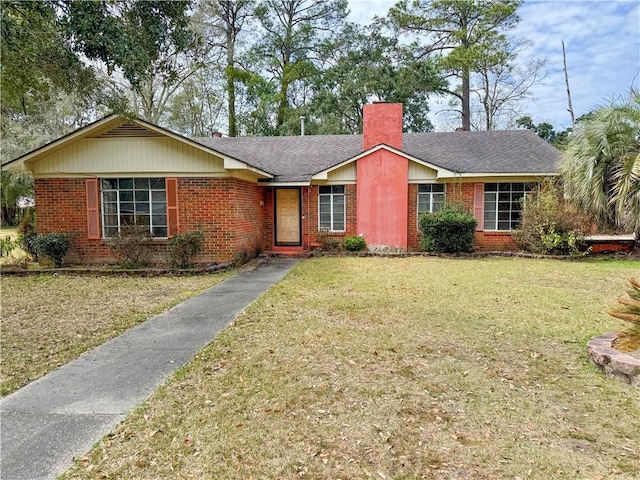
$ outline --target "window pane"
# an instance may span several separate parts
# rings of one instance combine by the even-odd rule
[[[119,192],[120,196],[120,201],[123,202],[133,202],[134,197],[133,195],[133,191],[121,191]]]
[[[429,212],[429,199],[427,195],[419,195],[418,198],[418,213],[422,213]]]
[[[133,179],[120,179],[119,182],[119,189],[133,189]]]
[[[332,187],[332,193],[339,194],[344,194],[345,190],[345,187],[341,185],[336,185]]]
[[[105,215],[112,214],[117,214],[117,203],[105,203],[103,209],[103,211]]]
[[[319,189],[319,193],[322,194],[330,194],[331,192],[331,186],[320,186]]]
[[[156,190],[165,190],[166,183],[164,178],[151,178],[150,181],[150,188]]]
[[[121,203],[120,206],[120,212],[123,214],[134,213],[134,204],[132,203]]]
[[[105,226],[104,231],[104,233],[106,237],[110,237],[117,236],[118,234],[118,227],[116,226]]]
[[[339,205],[341,208],[344,204],[345,200],[344,195],[336,195],[333,197],[333,201],[334,205]]]
[[[103,201],[106,202],[117,202],[117,192],[113,191],[103,191]]]
[[[485,193],[485,202],[495,203],[497,197],[495,196],[498,194],[494,193]]]
[[[510,222],[506,221],[507,222],[498,222],[498,230],[509,230],[510,228]]]
[[[136,202],[147,201],[148,203],[149,197],[149,193],[148,189],[143,191],[136,191],[135,194],[135,200]]]
[[[139,202],[135,204],[136,212],[137,213],[149,213],[150,211],[150,207],[149,203],[143,203]]]
[[[166,192],[164,191],[152,191],[151,194],[151,198],[153,202],[166,202]]]
[[[135,219],[136,225],[150,225],[150,216],[148,215],[137,215]]]
[[[331,196],[327,195],[321,195],[319,198],[319,202],[321,207],[325,205],[330,205],[331,203]]]
[[[110,214],[108,215],[104,215],[104,222],[105,228],[108,227],[115,227],[117,230],[118,224],[118,219],[117,215]]]
[[[116,179],[102,179],[102,189],[105,190],[116,190],[118,187],[118,180]]]
[[[132,212],[131,214],[121,214],[120,217],[120,225],[123,226],[135,225],[135,217]]]
[[[510,191],[511,189],[511,184],[509,183],[501,183],[499,184],[498,185],[498,191],[502,192],[505,191]]]
[[[510,201],[511,199],[511,194],[507,192],[508,193],[499,193],[498,196],[498,200],[501,201]]]
[[[138,178],[136,179],[135,180],[135,189],[141,189],[148,190],[149,188],[149,179],[147,178],[142,179]]]
[[[431,185],[425,184],[422,184],[418,185],[418,192],[421,193],[427,193],[431,192]]]
[[[496,192],[497,190],[497,183],[486,183],[485,186],[485,192]]]
[[[524,191],[524,186],[526,186],[522,183],[513,183],[512,186],[512,190],[515,191],[521,192]]]
[[[433,192],[440,192],[444,193],[445,191],[445,185],[443,184],[434,184],[431,186]]]
[[[152,235],[155,237],[167,237],[167,228],[165,227],[153,227],[152,231]]]
[[[167,217],[164,215],[153,215],[152,217],[152,221],[154,228],[157,226],[166,226],[167,224]]]
[[[165,214],[166,212],[166,204],[164,203],[153,203],[152,206],[152,213],[157,214]]]

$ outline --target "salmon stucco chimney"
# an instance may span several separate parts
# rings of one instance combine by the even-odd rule
[[[380,147],[357,159],[357,191],[357,229],[359,234],[363,234],[368,245],[372,246],[377,245],[406,249],[408,244],[408,158],[386,148]],[[377,103],[364,106],[363,137],[364,151],[383,144],[398,150],[402,150],[402,104]]]
[[[378,102],[378,103],[364,105],[363,114],[363,149],[366,150],[379,144],[385,144],[394,148],[401,150],[402,144],[403,104],[395,103]]]

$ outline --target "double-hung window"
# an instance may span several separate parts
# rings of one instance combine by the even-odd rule
[[[154,237],[167,237],[167,217],[166,184],[164,178],[110,178],[112,179],[101,179],[103,237],[110,237],[117,236],[122,226],[131,225],[147,225],[150,231]]]
[[[445,202],[445,184],[422,184],[418,186],[418,217],[424,213],[433,213],[439,210]]]
[[[528,193],[535,187],[535,184],[525,183],[486,183],[484,187],[484,230],[507,231],[515,229],[519,227],[523,206]]]
[[[330,231],[341,232],[345,231],[345,185],[333,185],[329,186],[319,186],[319,230],[324,231]]]

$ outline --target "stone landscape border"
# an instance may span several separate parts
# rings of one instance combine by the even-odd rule
[[[605,334],[591,339],[587,345],[587,352],[592,362],[606,374],[610,378],[615,378],[621,380],[634,386],[640,388],[640,358],[631,355],[613,348],[612,343],[618,335],[614,332],[610,332]]]

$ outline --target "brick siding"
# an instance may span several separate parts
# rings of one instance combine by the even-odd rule
[[[232,178],[178,178],[179,232],[194,231],[201,227],[205,234],[205,249],[196,260],[200,262],[231,262],[237,254],[252,256],[273,246],[274,187],[266,187],[244,180]],[[38,233],[66,232],[72,235],[74,242],[65,260],[69,263],[104,263],[116,261],[104,240],[88,240],[87,235],[87,212],[85,179],[62,179],[35,179],[35,192]],[[311,249],[318,243],[318,186],[302,187],[302,210],[303,220],[302,245],[304,249]],[[519,249],[509,232],[476,232],[474,246],[475,251],[514,251]],[[420,234],[417,227],[417,200],[418,186],[410,183],[408,202],[408,251],[420,251]],[[346,185],[346,232],[327,234],[340,240],[346,235],[358,235],[356,223],[357,199],[357,185]],[[447,200],[460,201],[469,212],[473,212],[474,183],[447,184]],[[166,261],[166,240],[156,240],[157,250],[154,260],[158,262]]]
[[[180,232],[194,231],[201,227],[205,234],[204,252],[195,260],[201,262],[231,262],[237,253],[252,256],[270,247],[265,237],[265,229],[268,219],[268,206],[265,200],[264,188],[254,183],[238,179],[188,178],[178,178],[178,199]],[[73,244],[64,262],[69,263],[106,263],[116,261],[104,239],[88,240],[87,235],[87,212],[85,179],[35,179],[35,190],[37,225],[38,233],[69,233],[73,238]],[[153,261],[166,262],[166,240],[156,240],[156,254]]]
[[[476,231],[474,241],[474,251],[482,252],[493,251],[518,251],[519,247],[510,232],[494,232]],[[418,185],[410,183],[409,188],[408,213],[408,251],[419,251],[421,234],[417,227],[417,203]],[[446,185],[446,193],[448,201],[459,202],[463,205],[466,211],[473,215],[474,199],[474,183],[450,183]]]

